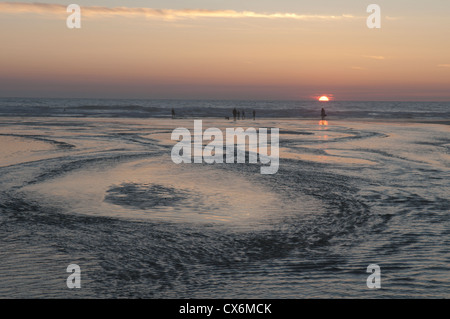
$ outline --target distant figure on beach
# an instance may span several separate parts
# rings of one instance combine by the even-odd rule
[[[253,120],[255,120],[256,114],[255,110],[253,110]]]
[[[172,115],[172,119],[176,118],[175,117],[175,112],[173,108],[172,109],[171,111]]]
[[[233,112],[234,121],[236,121],[236,118],[237,112],[236,108],[234,108],[232,114]]]
[[[242,114],[242,120],[246,119],[245,118],[245,112],[243,109]]]
[[[237,111],[237,116],[239,121],[241,119],[240,115],[240,111]]]
[[[323,121],[327,115],[323,107],[321,111],[321,117]]]

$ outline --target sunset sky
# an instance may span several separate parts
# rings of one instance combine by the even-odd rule
[[[397,0],[393,1],[329,0],[304,1],[294,0],[236,0],[158,1],[126,0],[89,1],[81,0],[59,1],[46,0],[41,2],[29,1],[0,2],[0,97],[84,97],[204,99],[272,99],[307,100],[319,95],[330,94],[337,100],[411,100],[450,101],[450,0]],[[66,24],[66,6],[72,3],[78,3],[82,9],[82,29],[67,29]],[[381,29],[370,29],[366,27],[367,5],[377,3],[381,8],[382,22]]]

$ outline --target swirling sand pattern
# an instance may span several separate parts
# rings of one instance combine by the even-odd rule
[[[170,133],[174,127],[192,127],[192,120],[81,119],[9,118],[0,125],[0,144],[5,151],[0,157],[1,190],[0,199],[0,297],[28,297],[51,298],[60,297],[237,298],[430,297],[435,298],[450,297],[449,255],[449,170],[450,162],[448,126],[425,124],[420,125],[347,122],[330,122],[326,126],[310,121],[282,120],[259,120],[246,123],[258,127],[280,127],[280,171],[274,175],[261,175],[256,164],[176,165],[170,161]],[[65,284],[67,264],[78,263],[82,270],[82,290],[68,290]],[[366,267],[374,262],[382,269],[382,290],[369,290],[366,286]],[[204,127],[226,127],[232,123],[224,120],[205,120]]]

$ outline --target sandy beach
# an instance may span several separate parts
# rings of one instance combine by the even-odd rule
[[[194,119],[62,118],[0,118],[0,147],[7,151],[0,154],[1,190],[0,219],[1,235],[0,297],[135,297],[290,298],[322,296],[357,297],[366,292],[364,268],[371,263],[379,263],[384,269],[383,283],[392,289],[372,291],[372,297],[448,297],[448,226],[450,157],[447,125],[369,121],[330,121],[320,126],[318,120],[264,119],[238,121],[203,118],[203,128],[214,127],[224,130],[228,127],[280,128],[280,169],[275,175],[260,175],[259,164],[174,164],[169,156],[172,147],[171,132],[178,127],[192,128]],[[64,267],[73,262],[82,265],[84,288],[77,292],[69,291],[61,284],[65,279]]]

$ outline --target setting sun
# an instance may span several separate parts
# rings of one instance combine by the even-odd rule
[[[319,99],[319,101],[326,102],[330,101],[328,100],[330,99],[326,96],[321,96]]]

